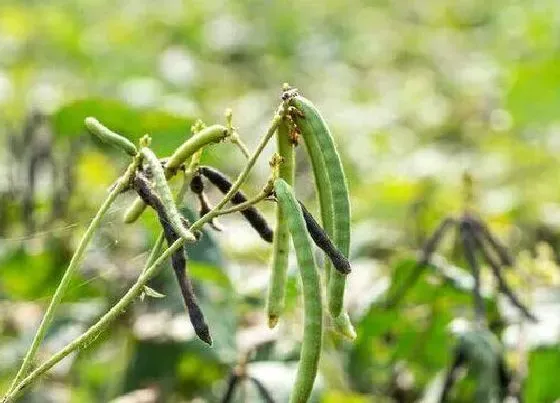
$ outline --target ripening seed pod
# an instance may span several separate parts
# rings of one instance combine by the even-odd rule
[[[273,242],[273,232],[266,220],[258,210],[253,206],[252,206],[240,212],[249,223],[266,242]],[[198,171],[223,193],[225,194],[231,189],[232,184],[229,178],[218,170],[208,166],[201,166]],[[231,199],[231,204],[240,204],[247,201],[246,196],[241,191],[237,191]]]

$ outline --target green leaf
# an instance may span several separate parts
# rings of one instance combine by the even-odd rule
[[[52,115],[51,121],[56,138],[63,138],[79,136],[86,132],[84,124],[85,118],[91,116],[99,120],[104,126],[136,143],[145,134],[149,134],[152,138],[152,148],[161,156],[168,155],[191,135],[190,128],[195,119],[176,116],[163,111],[134,108],[117,100],[94,98],[89,98],[72,102],[62,107]]]
[[[560,395],[560,390],[557,379],[553,374],[560,369],[560,345],[554,345],[552,346],[540,348],[531,352],[529,356],[529,365],[528,376],[525,386],[525,402],[554,402]]]
[[[517,125],[538,124],[544,124],[557,120],[559,115],[560,107],[560,59],[553,58],[535,61],[531,61],[520,65],[514,73],[515,79],[507,98],[507,108],[511,113]]]

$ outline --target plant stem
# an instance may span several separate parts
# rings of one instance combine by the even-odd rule
[[[10,387],[9,391],[13,390],[18,383],[27,373],[32,363],[37,351],[45,336],[47,329],[53,318],[56,309],[60,303],[74,273],[81,263],[87,247],[94,233],[101,223],[102,218],[116,198],[128,185],[131,178],[140,162],[140,157],[134,157],[133,161],[128,167],[124,174],[119,179],[96,214],[83,236],[57,288],[38,328],[31,345],[25,356],[21,366]]]
[[[239,204],[229,208],[220,210],[217,214],[219,216],[239,212],[245,210],[262,201],[271,195],[273,191],[273,182],[271,179],[265,186],[257,195],[251,199]]]
[[[246,179],[250,171],[270,139],[272,137],[281,121],[284,113],[283,109],[279,109],[272,120],[267,132],[261,140],[253,154],[249,159],[244,170],[240,174],[230,189],[219,203],[211,211],[195,222],[191,228],[198,226],[194,229],[200,229],[199,223],[204,224],[219,215],[221,210],[232,198]]]
[[[85,348],[126,308],[143,290],[145,284],[155,275],[166,259],[183,246],[184,240],[185,239],[181,238],[176,241],[160,255],[150,267],[139,277],[135,283],[121,299],[96,323],[92,326],[84,333],[58,352],[32,372],[25,378],[4,397],[3,403],[11,402],[17,395],[21,391],[32,382],[47,371],[64,358],[74,351],[81,348]]]
[[[21,391],[36,379],[42,375],[75,350],[86,347],[129,305],[141,294],[148,281],[157,274],[160,267],[166,259],[183,246],[184,239],[180,238],[164,251],[139,277],[135,283],[119,301],[102,317],[84,333],[30,373],[27,377],[23,378],[25,372],[29,366],[35,352],[27,354],[26,358],[28,362],[24,372],[20,369],[17,380],[3,398],[2,403],[11,403]],[[244,182],[255,163],[275,131],[282,118],[282,110],[278,111],[274,117],[268,130],[230,190],[213,210],[192,224],[190,231],[200,230],[208,222],[219,214],[219,210],[230,200]],[[88,235],[87,242],[91,238],[91,234],[97,225],[102,215],[120,192],[128,185],[128,181],[136,169],[139,163],[139,158],[136,158],[128,168],[126,172],[119,180],[106,201],[102,206],[84,236]],[[73,259],[61,282],[53,300],[59,295],[56,304],[60,302],[64,290],[58,292],[62,288],[66,288],[68,284],[70,268],[75,269],[80,259]],[[149,262],[157,255],[159,237],[147,261]],[[41,325],[43,335],[37,344],[36,350],[46,331],[47,324],[44,319]],[[51,302],[48,313],[50,312],[49,323],[52,318],[55,305]],[[79,245],[85,250],[85,245],[81,246],[83,242]],[[71,263],[76,260],[74,267]]]
[[[241,139],[238,133],[234,131],[230,137],[230,141],[237,146],[243,155],[248,159],[250,158],[250,153],[247,147],[243,141]]]

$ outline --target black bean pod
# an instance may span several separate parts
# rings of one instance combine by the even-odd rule
[[[180,249],[172,255],[172,264],[174,272],[180,287],[182,296],[195,332],[200,339],[210,345],[212,344],[212,339],[202,311],[197,302],[195,294],[189,277],[186,272],[186,259],[184,249]],[[169,223],[165,208],[161,200],[153,190],[149,182],[143,174],[137,173],[134,179],[134,188],[142,200],[156,211],[159,220],[164,232],[164,235],[169,246],[173,244],[180,237]]]
[[[263,400],[267,403],[273,403],[275,402],[271,394],[261,381],[254,377],[249,377],[248,379],[253,383],[259,392],[260,395],[262,399]]]
[[[456,220],[451,217],[446,217],[438,226],[434,232],[425,243],[422,249],[420,258],[419,259],[411,270],[411,274],[405,279],[394,293],[389,297],[385,303],[385,308],[392,308],[403,298],[407,290],[415,283],[422,273],[426,266],[430,261],[433,254],[445,234],[451,225],[455,224]]]
[[[424,265],[429,263],[432,255],[445,234],[451,225],[456,223],[455,219],[451,217],[446,217],[440,224],[436,229],[432,235],[426,242],[422,250],[422,254],[420,260],[420,264]]]
[[[238,384],[240,380],[240,376],[235,373],[235,371],[233,371],[230,375],[227,382],[227,387],[225,392],[224,395],[220,401],[222,402],[220,403],[227,403],[231,402],[234,395],[234,393]]]
[[[273,242],[273,231],[268,224],[266,220],[262,215],[254,206],[250,207],[240,212],[253,228],[258,232],[262,239],[268,242]],[[201,166],[199,172],[205,177],[225,195],[231,188],[232,184],[229,178],[218,170],[214,168],[206,166]],[[247,201],[246,196],[241,191],[237,191],[231,199],[231,204],[240,204]]]
[[[192,178],[191,182],[190,183],[190,188],[192,192],[198,195],[198,194],[202,194],[204,190],[204,186],[201,175],[199,174],[195,174]]]
[[[348,274],[351,272],[350,261],[344,256],[340,250],[336,248],[331,240],[323,229],[304,205],[301,201],[298,201],[301,206],[307,230],[316,246],[323,250],[332,262],[334,268],[343,274]]]
[[[485,312],[485,308],[481,293],[480,267],[476,257],[476,244],[469,226],[468,222],[461,220],[459,224],[459,232],[461,241],[463,246],[465,259],[472,272],[474,280],[473,295],[476,319],[480,320],[484,318]]]
[[[472,226],[472,222],[468,221],[472,238],[485,261],[486,261],[498,283],[499,290],[510,300],[512,304],[518,308],[523,314],[526,317],[532,321],[536,322],[538,320],[521,301],[517,297],[507,283],[501,272],[502,267],[491,255],[484,241],[488,239],[481,232],[477,231],[476,227]]]
[[[514,265],[514,260],[507,248],[498,238],[493,235],[487,225],[481,220],[475,217],[469,216],[468,219],[474,231],[491,246],[499,257],[501,265],[508,267]]]

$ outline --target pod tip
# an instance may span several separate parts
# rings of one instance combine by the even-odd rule
[[[355,329],[350,320],[349,315],[345,312],[344,312],[334,319],[333,317],[333,323],[336,331],[346,338],[351,341],[355,340],[357,336]]]
[[[93,126],[99,125],[99,121],[95,118],[90,116],[85,118],[84,123],[88,128],[95,127]]]
[[[213,341],[208,327],[209,326],[205,325],[200,328],[195,328],[195,332],[199,338],[201,340],[210,346],[212,346]]]

